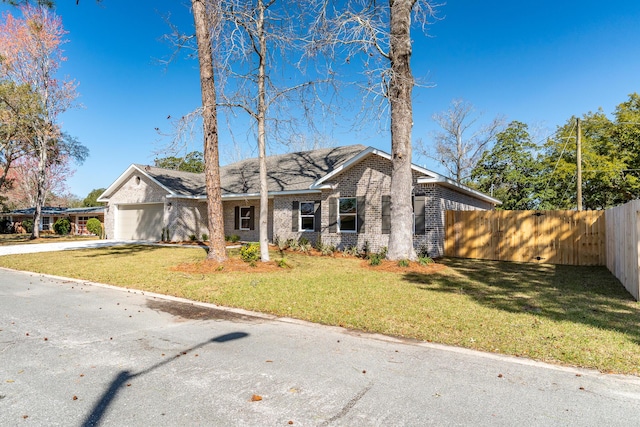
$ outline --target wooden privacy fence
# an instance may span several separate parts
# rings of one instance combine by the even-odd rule
[[[605,211],[446,211],[445,234],[445,255],[455,257],[511,261],[577,265],[606,265]]]
[[[637,301],[640,297],[640,200],[634,200],[623,205],[608,209],[606,213],[607,255],[606,263],[607,267],[633,296]]]

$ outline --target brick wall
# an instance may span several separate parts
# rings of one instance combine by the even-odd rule
[[[206,201],[193,200],[189,199],[170,199],[171,206],[168,210],[168,215],[167,226],[169,229],[169,236],[172,241],[188,241],[193,234],[199,241],[204,233],[208,235],[207,212],[207,208]]]
[[[238,235],[242,241],[259,241],[259,218],[260,200],[256,199],[249,200],[241,200],[223,201],[224,220],[225,236]],[[240,230],[234,228],[235,222],[235,206],[242,207],[247,207],[254,206],[254,230]],[[273,241],[274,207],[273,199],[270,198],[268,208],[268,237],[270,241]]]
[[[116,189],[110,199],[105,214],[105,233],[108,238],[114,238],[115,225],[116,205],[121,204],[154,203],[164,203],[167,192],[152,181],[143,174],[133,172],[130,177]]]

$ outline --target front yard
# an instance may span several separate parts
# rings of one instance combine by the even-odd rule
[[[48,243],[61,241],[94,240],[99,238],[93,235],[89,236],[73,235],[59,236],[61,235],[46,233],[41,233],[40,238],[31,240],[29,232],[25,234],[0,234],[0,246],[22,244]]]
[[[530,358],[548,362],[593,368],[606,372],[640,374],[640,307],[604,267],[557,266],[454,259],[442,259],[443,268],[416,270],[410,268],[391,271],[368,265],[366,261],[349,257],[322,257],[286,253],[288,268],[273,267],[263,272],[259,265],[246,271],[230,271],[224,268],[206,274],[200,266],[206,254],[202,248],[174,248],[133,245],[109,248],[0,257],[0,266],[17,269],[70,277],[184,297],[190,299],[302,319],[314,322]],[[281,259],[276,251],[271,259]]]

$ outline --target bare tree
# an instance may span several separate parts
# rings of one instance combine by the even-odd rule
[[[207,194],[208,226],[210,246],[207,258],[219,262],[225,261],[227,258],[224,234],[223,211],[221,194],[218,140],[216,93],[214,77],[211,28],[217,28],[219,16],[218,2],[207,0],[192,0],[192,10],[196,32],[202,96],[202,112],[204,136],[205,185]]]
[[[411,29],[414,21],[425,31],[428,18],[433,17],[436,5],[427,0],[389,0],[388,4],[366,0],[353,0],[334,6],[330,0],[319,0],[316,6],[318,13],[310,38],[313,45],[335,57],[344,57],[345,62],[350,63],[361,57],[368,80],[367,89],[372,96],[387,99],[390,111],[392,167],[391,180],[391,209],[394,220],[391,224],[387,257],[393,260],[416,258],[413,242],[412,174],[411,167],[412,145],[411,138],[413,121],[412,114],[412,92],[415,82],[410,63],[412,52]]]
[[[38,98],[40,105],[41,119],[34,123],[33,131],[29,138],[30,150],[37,159],[38,165],[36,177],[37,181],[37,194],[34,213],[34,225],[31,238],[39,237],[39,224],[42,208],[46,200],[47,176],[47,169],[63,155],[65,151],[80,163],[89,154],[87,149],[63,133],[57,123],[58,116],[72,106],[76,97],[75,82],[59,79],[56,74],[61,62],[65,60],[61,46],[65,43],[64,37],[66,33],[62,25],[61,19],[43,6],[32,6],[26,5],[19,8],[24,18],[18,20],[10,14],[6,14],[0,26],[0,67],[1,77],[8,79],[19,85],[29,85]]]
[[[450,176],[460,183],[470,178],[471,172],[490,143],[504,127],[505,121],[503,117],[498,116],[485,126],[478,123],[482,114],[477,114],[472,103],[460,99],[455,99],[448,110],[433,115],[433,119],[443,130],[434,134],[435,152],[430,147],[420,142],[418,150],[422,155],[439,161],[447,170]]]
[[[312,100],[318,99],[314,92],[319,80],[305,75],[298,67],[290,66],[285,72],[277,67],[284,68],[300,44],[303,27],[299,25],[306,2],[294,0],[220,0],[217,4],[218,15],[209,15],[218,20],[216,36],[212,39],[215,55],[213,59],[216,69],[217,107],[223,107],[228,112],[226,116],[233,138],[236,110],[248,114],[256,138],[259,162],[260,190],[259,237],[262,261],[269,261],[268,242],[268,190],[266,160],[267,132],[272,139],[285,140],[290,137],[298,119],[305,118],[309,128],[313,130]],[[177,121],[174,126],[180,135],[191,135],[193,119],[201,112],[196,111]],[[170,23],[173,31],[167,38],[178,48],[187,47],[191,39]],[[186,147],[183,140],[174,146]],[[278,108],[273,108],[277,102]]]

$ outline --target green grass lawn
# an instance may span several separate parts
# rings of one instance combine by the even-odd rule
[[[0,234],[0,246],[22,244],[44,243],[66,241],[89,240],[94,240],[99,238],[95,236],[84,236],[70,235],[62,236],[54,234],[41,234],[39,239],[30,240],[30,234]]]
[[[206,256],[202,248],[170,248],[139,245],[88,250],[0,257],[0,266],[83,279],[178,296],[196,300],[297,318],[315,322],[511,355],[523,356],[542,361],[593,368],[608,372],[640,375],[640,307],[606,268],[544,265],[453,259],[441,260],[446,268],[437,273],[387,272],[366,266],[362,260],[343,257],[319,257],[287,253],[287,263],[293,268],[284,268],[262,273],[250,272],[185,273],[171,269],[180,263],[200,263]],[[275,252],[272,259],[280,259]]]

